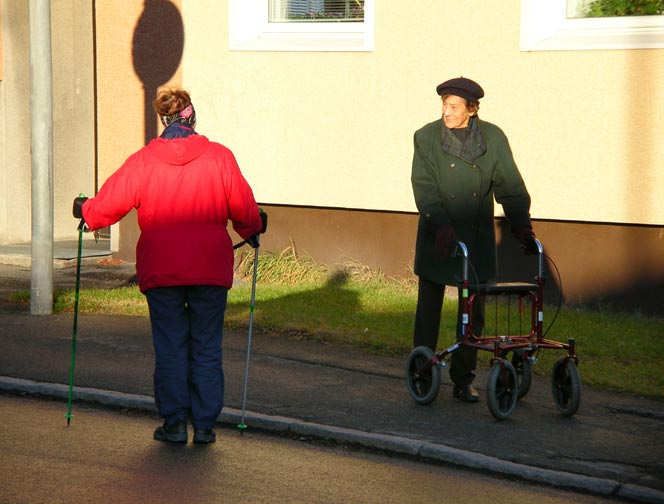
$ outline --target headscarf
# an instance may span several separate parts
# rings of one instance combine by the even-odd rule
[[[166,127],[174,123],[180,123],[188,125],[193,127],[196,122],[196,116],[194,108],[193,103],[189,103],[184,109],[171,115],[164,115],[160,116],[161,123]]]

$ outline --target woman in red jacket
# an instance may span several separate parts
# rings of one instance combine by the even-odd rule
[[[228,290],[233,284],[233,247],[226,227],[229,220],[238,234],[246,240],[266,230],[266,215],[260,214],[251,189],[243,176],[231,151],[194,131],[196,116],[189,94],[183,90],[166,90],[159,93],[153,105],[165,128],[161,136],[131,156],[104,184],[94,199],[75,198],[74,216],[83,219],[92,231],[117,222],[133,208],[137,209],[138,222],[141,232],[136,251],[136,265],[139,287],[147,298],[155,352],[154,391],[156,406],[165,423],[154,431],[154,439],[170,442],[187,442],[187,420],[193,424],[195,444],[215,442],[214,424],[223,406],[224,380],[222,365],[222,330]]]

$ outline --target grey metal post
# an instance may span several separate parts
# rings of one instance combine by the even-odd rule
[[[49,0],[30,0],[29,7],[30,51],[30,71],[32,178],[32,203],[31,300],[31,314],[52,314],[53,298],[53,185],[52,177],[53,165],[52,63],[51,54],[51,13]]]

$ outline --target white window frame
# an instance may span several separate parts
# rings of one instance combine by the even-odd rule
[[[664,48],[664,15],[611,17],[601,18],[584,18],[566,19],[566,0],[521,0],[521,28],[520,51],[558,50],[591,50],[614,49],[647,49]]]
[[[364,0],[364,22],[308,22],[268,23],[268,0],[229,0],[229,50],[250,51],[374,51],[374,8],[375,0]]]

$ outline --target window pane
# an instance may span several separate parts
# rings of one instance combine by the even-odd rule
[[[269,22],[273,23],[296,22],[360,22],[364,21],[364,0],[269,0]]]
[[[664,14],[664,0],[567,0],[567,18],[608,17],[638,16],[651,15],[660,15]]]

